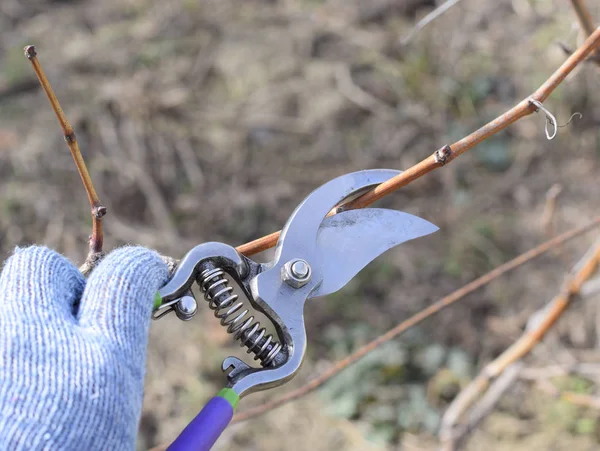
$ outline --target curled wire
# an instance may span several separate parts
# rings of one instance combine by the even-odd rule
[[[570,124],[576,115],[580,119],[584,116],[578,112],[573,113],[569,119],[566,123],[562,125],[558,125],[556,118],[549,110],[544,107],[542,103],[534,99],[531,98],[527,100],[536,107],[536,112],[542,110],[546,117],[545,130],[546,136],[548,140],[552,140],[557,135],[558,129],[566,126]],[[553,127],[551,132],[549,126]]]

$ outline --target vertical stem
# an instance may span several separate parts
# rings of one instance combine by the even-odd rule
[[[92,234],[89,241],[90,254],[96,254],[102,252],[103,242],[103,235],[101,219],[106,213],[106,208],[101,203],[95,190],[94,186],[79,148],[75,133],[71,125],[68,121],[58,101],[37,57],[37,53],[34,45],[25,47],[25,55],[30,61],[34,71],[40,83],[50,102],[51,106],[57,117],[59,123],[63,131],[65,141],[66,141],[73,158],[87,194],[91,208],[92,220]]]
[[[574,9],[580,23],[580,26],[586,37],[590,36],[594,32],[595,28],[594,21],[589,11],[583,1],[584,0],[571,0],[572,7]]]
[[[580,26],[580,27],[586,38],[593,34],[595,29],[595,22],[593,18],[583,0],[571,0],[572,6],[577,16]],[[597,49],[594,53],[595,58],[592,58],[598,66],[600,66],[600,62],[599,58],[600,54]]]

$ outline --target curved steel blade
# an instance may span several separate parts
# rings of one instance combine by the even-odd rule
[[[438,227],[428,221],[407,213],[385,209],[362,209],[343,212],[327,218],[322,222],[317,239],[317,260],[320,261],[323,281],[308,297],[324,296],[339,290],[370,262],[384,252],[399,244],[437,231]]]
[[[303,258],[313,264],[315,247],[319,228],[325,217],[334,206],[352,194],[367,187],[377,185],[401,173],[402,171],[382,169],[374,169],[355,172],[338,177],[326,183],[315,190],[297,207],[282,230],[277,246],[274,262],[286,261],[292,258]]]

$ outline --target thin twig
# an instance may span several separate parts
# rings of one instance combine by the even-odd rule
[[[492,383],[487,391],[473,407],[469,415],[467,422],[461,428],[460,438],[465,438],[494,410],[497,404],[506,392],[512,387],[514,382],[518,377],[523,366],[521,362],[517,362],[509,367]]]
[[[600,225],[600,216],[585,225],[566,232],[503,264],[439,300],[435,303],[406,320],[340,361],[322,374],[303,386],[279,398],[264,403],[236,414],[233,422],[240,422],[258,416],[286,403],[306,395],[322,385],[328,380],[376,348],[406,331],[468,295],[506,273],[541,255],[557,246],[582,234]]]
[[[582,31],[586,37],[590,36],[594,31],[595,27],[593,18],[586,6],[583,0],[571,0],[572,6],[576,14]],[[600,66],[600,53],[596,50],[590,59]]]
[[[440,435],[444,451],[456,451],[469,431],[466,427],[456,427],[462,416],[488,388],[491,382],[499,376],[511,365],[518,361],[532,350],[536,346],[569,306],[574,297],[578,295],[583,284],[595,271],[600,261],[600,240],[598,240],[586,254],[581,262],[576,265],[570,276],[566,280],[560,293],[542,310],[539,318],[536,316],[532,324],[519,339],[508,348],[498,357],[484,367],[477,377],[459,393],[443,416]]]
[[[577,16],[582,31],[584,32],[586,37],[590,36],[594,31],[595,27],[593,19],[583,0],[571,0],[572,6]]]
[[[412,40],[414,36],[430,23],[439,17],[462,0],[448,0],[437,7],[416,23],[416,24],[409,34],[404,37],[401,41],[401,45],[406,45]]]
[[[106,214],[106,208],[101,203],[97,194],[78,145],[74,130],[68,121],[58,101],[37,57],[37,53],[33,44],[25,47],[25,55],[30,61],[38,80],[49,100],[52,108],[56,115],[63,132],[65,140],[70,150],[87,194],[91,208],[92,222],[92,233],[89,240],[89,253],[85,263],[82,267],[82,272],[87,273],[103,255],[103,235],[101,218]]]
[[[533,99],[542,102],[547,98],[575,67],[600,45],[600,27],[579,47],[533,94],[508,111],[466,137],[451,145],[444,146],[425,159],[396,176],[381,184],[360,197],[344,205],[343,210],[363,208],[432,171],[445,165],[483,141],[520,119],[535,112],[535,107],[529,100]],[[242,245],[236,249],[241,253],[250,256],[275,246],[279,237],[280,232],[276,232]]]

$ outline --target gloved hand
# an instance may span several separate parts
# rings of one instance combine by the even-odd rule
[[[86,281],[77,268],[61,255],[44,247],[30,247],[18,250],[7,261],[0,278],[0,449],[21,450],[133,450],[141,411],[148,330],[155,292],[166,282],[167,268],[157,253],[138,247],[121,248],[107,255]]]

